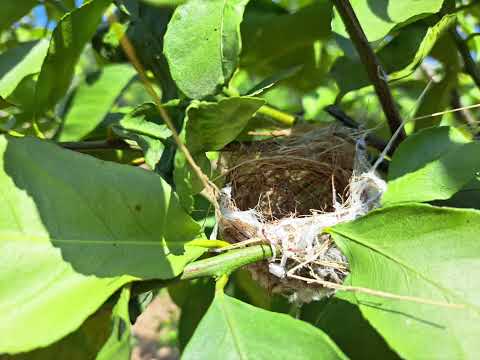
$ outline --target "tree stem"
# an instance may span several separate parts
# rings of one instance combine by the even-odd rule
[[[278,110],[267,105],[263,105],[257,112],[258,113],[267,116],[284,125],[289,126],[293,126],[296,121],[296,117],[294,115]]]
[[[394,102],[393,97],[388,86],[386,75],[383,68],[371,47],[351,5],[349,0],[333,0],[333,2],[357,51],[362,62],[366,69],[369,78],[376,92],[387,120],[390,129],[393,134],[402,124],[402,120],[398,110]],[[402,130],[394,143],[395,148],[400,141],[404,139],[405,134]]]

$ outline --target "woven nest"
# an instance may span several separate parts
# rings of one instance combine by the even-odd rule
[[[273,250],[279,249],[270,261],[249,266],[253,277],[272,292],[287,295],[294,301],[307,302],[332,293],[332,287],[326,284],[341,284],[349,272],[347,259],[336,246],[329,235],[323,232],[324,228],[340,222],[355,219],[378,205],[378,199],[384,189],[384,181],[369,173],[361,137],[358,133],[344,127],[330,126],[321,128],[307,128],[293,129],[289,135],[251,143],[230,145],[221,155],[220,166],[225,176],[227,186],[222,190],[221,205],[220,232],[225,240],[234,243],[255,239],[272,245]]]

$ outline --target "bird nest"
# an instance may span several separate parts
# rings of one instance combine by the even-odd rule
[[[288,135],[245,144],[235,144],[228,147],[221,153],[220,166],[226,178],[226,186],[221,190],[219,229],[224,239],[232,243],[258,241],[270,244],[275,253],[271,261],[251,265],[250,270],[254,279],[274,293],[281,293],[296,301],[307,302],[333,293],[331,284],[341,284],[349,272],[348,261],[324,229],[338,223],[355,219],[379,205],[379,199],[385,188],[385,183],[370,170],[371,166],[367,161],[363,135],[357,131],[336,125],[319,128],[295,128]]]

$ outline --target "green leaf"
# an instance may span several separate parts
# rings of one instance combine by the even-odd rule
[[[38,0],[21,0],[17,1],[3,1],[1,6],[2,6],[0,13],[0,32],[7,29],[15,22],[19,20],[24,16],[28,14],[33,7],[38,4]]]
[[[177,7],[168,26],[164,41],[164,52],[168,62],[172,76],[178,87],[190,98],[199,99],[216,92],[219,86],[224,84],[231,76],[237,65],[238,56],[241,50],[240,27],[244,9],[249,0],[211,0],[207,1],[201,0],[191,0],[185,4]]]
[[[173,174],[175,186],[175,190],[178,195],[183,208],[190,214],[194,209],[195,201],[194,197],[202,191],[204,187],[202,182],[191,168],[182,152],[177,151],[174,160],[174,172]],[[199,153],[194,155],[194,159],[197,164],[207,176],[211,174],[211,164],[205,153]]]
[[[0,304],[1,322],[0,333],[8,333],[9,337],[0,337],[0,352],[15,353],[50,344],[78,328],[117,288],[134,279],[171,278],[180,274],[186,264],[204,253],[201,247],[188,246],[187,242],[199,235],[200,226],[183,211],[175,195],[167,184],[157,175],[142,169],[101,161],[86,155],[64,150],[51,143],[31,138],[1,137],[0,185],[2,197],[0,204],[0,241],[2,264],[0,270]]]
[[[64,96],[70,85],[74,72],[75,66],[84,47],[96,32],[97,27],[101,20],[101,16],[111,2],[111,0],[91,0],[64,16],[57,25],[53,32],[47,55],[43,63],[37,84],[35,101],[36,105],[35,112],[41,113],[51,108]]]
[[[347,359],[333,342],[324,333],[307,323],[294,319],[287,315],[270,312],[247,304],[221,293],[217,293],[208,311],[198,326],[191,340],[184,351],[183,359],[260,359]]]
[[[112,304],[108,303],[104,305],[92,315],[75,331],[59,341],[45,348],[38,349],[28,352],[6,357],[9,360],[38,360],[61,359],[77,360],[94,359],[108,338],[111,330],[110,320]]]
[[[447,74],[442,80],[434,83],[428,88],[417,104],[414,118],[433,114],[439,112],[441,112],[449,107],[452,94],[452,90],[454,90],[457,84],[457,78],[458,74],[455,72]],[[415,131],[440,124],[443,115],[439,115],[418,120],[413,123]]]
[[[446,15],[439,21],[432,25],[424,21],[417,22],[406,27],[395,37],[387,44],[377,51],[377,55],[385,70],[388,75],[388,81],[394,81],[411,75],[430,52],[434,46],[436,42],[455,21],[455,15]],[[361,88],[370,84],[370,82],[363,66],[358,58],[353,59],[347,56],[342,56],[337,59],[332,67],[331,71],[340,88],[342,94]],[[352,73],[351,68],[358,69]]]
[[[399,147],[394,155],[389,170],[388,187],[381,201],[385,204],[404,202],[421,202],[442,199],[448,199],[473,179],[480,168],[480,142],[476,141],[468,143],[459,130],[450,127],[427,128],[407,138]]]
[[[386,342],[373,327],[363,316],[352,293],[340,292],[332,298],[319,302],[315,302],[303,305],[302,310],[302,320],[307,321],[324,331],[347,356],[352,359],[380,359],[385,360],[389,359],[396,360],[400,359],[398,355],[390,349]]]
[[[156,164],[160,161],[164,148],[164,142],[171,136],[171,132],[160,118],[158,110],[153,103],[146,103],[139,106],[117,123],[112,126],[112,130],[119,136],[125,138],[135,141],[141,147],[145,157],[145,161],[151,169],[155,169]]]
[[[77,141],[82,139],[97,127],[109,112],[118,96],[131,80],[136,73],[135,69],[129,65],[111,65],[103,68],[101,72],[94,75],[89,78],[77,88],[70,107],[64,121],[62,130],[59,136],[59,141]]]
[[[241,94],[250,94],[251,89],[256,85],[280,74],[287,74],[294,69],[299,70],[287,79],[281,79],[275,87],[266,93],[270,95],[268,102],[282,109],[288,108],[285,103],[293,98],[300,104],[301,92],[314,90],[325,77],[330,67],[330,58],[322,43],[331,35],[332,3],[328,0],[320,0],[291,14],[274,11],[269,11],[260,5],[247,7],[242,26],[242,37],[243,47],[240,62],[240,71],[235,74],[230,85],[237,88]],[[280,86],[288,96],[287,101],[272,101],[273,94]]]
[[[110,336],[98,354],[95,360],[130,360],[131,352],[131,343],[132,337],[129,311],[130,289],[127,285],[121,291],[117,302],[112,312],[112,330]]]
[[[350,0],[353,9],[370,43],[381,39],[393,29],[396,29],[418,19],[440,11],[444,0],[426,0],[380,1]],[[348,37],[341,19],[336,11],[332,25],[333,31],[345,38]]]
[[[165,6],[177,6],[182,4],[186,2],[188,0],[140,0],[150,5],[162,7]]]
[[[183,281],[168,287],[169,294],[177,306],[181,307],[180,317],[178,327],[178,338],[180,350],[183,350],[188,343],[199,323],[208,309],[213,300],[215,286],[212,278],[203,278],[190,281]]]
[[[192,102],[187,111],[187,120],[185,132],[186,146],[194,153],[217,150],[221,149],[227,144],[234,140],[241,132],[247,124],[250,119],[259,108],[266,103],[263,99],[251,97],[233,97],[220,100],[218,103],[206,102]]]
[[[444,303],[463,304],[462,309],[395,299],[389,299],[356,292],[355,297],[363,315],[377,330],[391,347],[403,358],[414,358],[423,357],[453,359],[474,358],[478,351],[478,335],[480,331],[480,293],[476,280],[480,274],[480,212],[475,210],[463,210],[448,208],[438,208],[421,204],[390,207],[376,211],[354,222],[337,225],[331,231],[336,242],[349,259],[351,270],[351,285],[363,287],[404,296],[410,296]]]
[[[44,40],[36,41],[23,43],[5,52],[0,55],[0,96],[6,98],[10,96],[15,89],[26,76],[40,72],[41,66],[46,55],[48,47],[48,41]]]

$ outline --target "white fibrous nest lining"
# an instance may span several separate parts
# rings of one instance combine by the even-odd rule
[[[378,206],[380,198],[386,187],[386,183],[373,172],[367,158],[363,134],[351,129],[335,125],[319,128],[294,128],[289,135],[243,145],[230,146],[222,153],[220,165],[226,176],[226,186],[221,190],[219,229],[224,239],[232,243],[255,239],[270,244],[275,253],[271,261],[251,265],[250,270],[253,277],[272,292],[289,296],[292,301],[305,302],[316,300],[333,292],[324,282],[341,284],[349,272],[348,261],[324,229],[339,223],[356,219]]]

